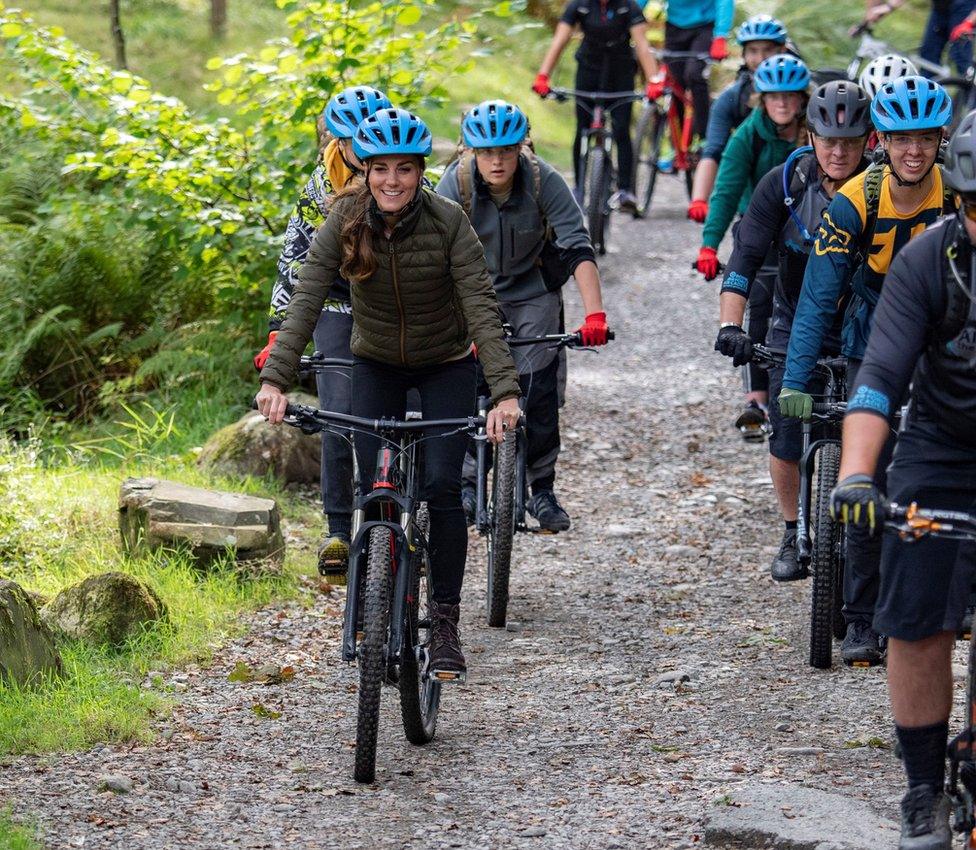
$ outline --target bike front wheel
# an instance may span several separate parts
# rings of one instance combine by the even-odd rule
[[[587,179],[586,204],[587,220],[591,242],[600,255],[606,254],[606,229],[609,209],[607,204],[610,176],[606,151],[601,147],[594,147],[590,152]]]
[[[832,646],[837,600],[837,587],[842,582],[839,529],[830,514],[829,506],[830,494],[837,482],[840,459],[840,446],[835,443],[826,443],[819,451],[817,457],[817,489],[813,512],[812,590],[810,630],[810,665],[819,669],[829,669],[832,661]]]
[[[488,626],[504,627],[506,623],[514,529],[514,514],[517,444],[517,435],[510,432],[495,451],[492,486],[489,507],[487,613]]]
[[[381,691],[386,671],[385,651],[388,637],[391,566],[394,540],[390,529],[376,525],[370,530],[364,598],[359,603],[365,606],[363,638],[359,645],[359,688],[354,777],[357,782],[371,784],[374,780]]]
[[[638,121],[636,132],[636,145],[635,190],[638,214],[643,217],[649,211],[658,173],[658,163],[660,158],[666,124],[665,113],[654,103],[649,103],[642,112]]]
[[[428,508],[424,505],[418,510],[414,521],[417,531],[412,559],[407,611],[406,643],[400,669],[399,686],[401,713],[405,734],[409,742],[419,746],[429,743],[435,735],[442,683],[426,674],[430,638],[432,590],[428,550],[429,516]]]

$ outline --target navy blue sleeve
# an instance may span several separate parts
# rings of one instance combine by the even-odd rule
[[[580,0],[570,0],[563,12],[560,18],[560,22],[565,23],[571,26],[574,26],[580,23],[580,13],[579,6]]]
[[[929,339],[931,331],[941,319],[946,309],[945,287],[941,273],[932,273],[942,265],[940,254],[944,231],[941,227],[928,231],[910,242],[896,255],[886,276],[878,304],[873,315],[872,327],[864,360],[858,372],[855,387],[847,408],[848,412],[869,412],[888,419],[907,390],[917,363]]]
[[[722,292],[732,292],[747,298],[756,274],[763,264],[770,245],[777,242],[787,214],[784,202],[785,197],[782,184],[784,164],[766,173],[757,184],[746,213],[740,221],[735,236],[733,251],[727,265],[721,289]]]
[[[630,0],[628,12],[628,26],[631,27],[647,23],[641,6],[634,0]]]
[[[704,158],[720,161],[722,153],[735,127],[735,120],[738,114],[740,91],[740,84],[734,83],[720,94],[710,108],[702,156]]]

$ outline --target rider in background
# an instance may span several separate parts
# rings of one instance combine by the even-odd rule
[[[518,378],[505,339],[482,247],[461,209],[422,185],[424,166],[432,144],[431,132],[419,118],[402,109],[383,109],[361,122],[354,137],[354,151],[366,168],[366,184],[353,187],[334,203],[330,216],[316,234],[285,321],[261,375],[262,388],[257,397],[258,407],[273,425],[282,421],[287,402],[282,392],[290,385],[323,305],[340,273],[349,282],[353,311],[353,415],[371,419],[404,417],[408,390],[418,389],[424,419],[458,418],[475,414],[476,368],[471,342],[475,342],[495,406],[487,420],[488,437],[497,443],[520,416]],[[463,674],[466,669],[457,626],[467,547],[467,532],[461,501],[461,470],[468,438],[462,431],[426,441],[424,455],[424,496],[430,510],[430,558],[433,584],[431,669]],[[367,492],[381,438],[360,432],[355,441],[360,474]]]
[[[713,61],[722,61],[728,56],[727,37],[734,18],[734,0],[671,0],[667,4],[664,47],[665,51],[707,54]],[[709,119],[710,95],[705,71],[708,65],[701,58],[668,59],[668,68],[679,84],[691,93],[694,113],[693,132],[700,139],[705,137]],[[664,79],[657,79],[648,90],[648,98],[657,99],[664,93]]]
[[[788,35],[784,24],[768,15],[762,14],[749,18],[737,29],[736,38],[742,49],[743,62],[734,81],[719,95],[711,106],[700,161],[695,171],[692,197],[687,214],[689,219],[703,223],[707,217],[709,196],[713,190],[722,154],[733,131],[747,118],[751,111],[750,100],[753,92],[752,75],[764,59],[786,50]]]
[[[911,384],[910,403],[888,474],[887,494],[900,505],[973,512],[976,508],[976,319],[972,306],[976,296],[976,112],[965,116],[947,148],[944,182],[958,194],[962,209],[909,243],[892,262],[875,312],[872,332],[848,407],[844,427],[840,479],[830,505],[835,517],[880,532],[884,519],[884,498],[875,480],[893,416]],[[890,533],[883,539],[875,629],[889,636],[887,673],[891,704],[908,785],[902,804],[902,850],[950,850],[949,801],[943,792],[949,720],[953,699],[952,649],[969,601],[974,572],[974,551],[972,543],[929,537],[907,542]]]
[[[756,70],[754,80],[759,104],[733,134],[722,156],[715,187],[711,195],[696,267],[706,280],[713,280],[719,272],[717,249],[734,217],[745,213],[755,185],[768,171],[784,162],[795,147],[803,142],[803,127],[810,77],[807,67],[801,60],[789,55],[776,55],[763,61]],[[772,296],[777,268],[776,256],[770,244],[766,263],[750,293],[748,332],[754,342],[764,342],[772,309]],[[751,366],[742,370],[746,393],[745,408],[734,424],[746,435],[765,424],[768,399],[768,375],[764,370]]]
[[[515,337],[534,337],[559,333],[562,302],[560,290],[570,272],[576,278],[586,318],[578,330],[585,345],[605,345],[608,331],[595,255],[581,213],[565,180],[555,169],[524,146],[530,125],[521,109],[505,101],[489,100],[475,106],[464,117],[461,126],[463,141],[474,153],[465,153],[445,170],[436,192],[461,204],[481,241],[503,317]],[[532,492],[527,508],[545,531],[568,531],[571,521],[554,494],[555,470],[560,447],[557,371],[559,364],[556,351],[543,345],[513,349],[523,397],[527,424],[527,473]],[[462,499],[469,525],[475,520],[475,465],[470,453],[466,461]],[[563,270],[552,278],[541,258],[548,245],[557,249]]]
[[[584,37],[575,57],[578,63],[575,84],[576,90],[592,92],[615,92],[632,91],[638,62],[646,80],[650,80],[658,74],[658,64],[650,50],[647,39],[647,25],[641,8],[635,0],[571,0],[564,10],[532,87],[541,98],[551,93],[550,77],[561,55],[578,27]],[[609,112],[613,138],[617,151],[617,178],[618,192],[613,200],[616,206],[636,214],[636,198],[632,191],[634,171],[632,142],[630,132],[632,103],[626,101]],[[585,186],[580,185],[580,144],[583,132],[590,125],[592,116],[591,103],[577,99],[576,110],[577,126],[573,149],[573,160],[577,200],[582,198]],[[649,83],[647,94],[652,97]]]
[[[917,76],[918,72],[914,64],[906,58],[895,54],[885,54],[870,61],[861,72],[858,79],[859,84],[872,101],[884,84],[903,77],[912,76]],[[878,146],[878,137],[876,132],[872,130],[868,140],[868,150],[875,151]]]
[[[919,49],[919,56],[926,61],[938,65],[942,65],[942,55],[949,44],[949,56],[961,75],[965,74],[972,62],[972,45],[970,40],[964,36],[972,34],[976,17],[976,0],[932,0],[930,12]],[[864,22],[873,24],[904,4],[904,0],[867,0]]]
[[[362,178],[362,164],[353,151],[352,138],[360,122],[379,109],[393,106],[386,95],[371,87],[357,86],[344,89],[329,100],[322,117],[331,139],[324,147],[319,161],[302,191],[286,229],[283,249],[277,264],[278,274],[272,291],[268,343],[254,359],[257,370],[263,368],[286,315],[298,280],[298,271],[305,262],[316,231],[325,221],[335,196],[354,181]],[[348,562],[353,503],[353,467],[352,448],[344,437],[325,432],[322,436],[321,485],[323,507],[328,523],[328,536],[320,548],[318,558],[318,571],[333,584],[344,585]],[[351,359],[350,340],[353,324],[348,283],[339,277],[323,307],[313,333],[315,349],[327,358]],[[342,413],[351,411],[350,378],[346,370],[332,370],[316,375],[319,403],[322,409]]]
[[[812,148],[797,149],[783,165],[775,167],[760,180],[736,232],[733,251],[725,271],[720,300],[720,330],[714,347],[740,367],[751,360],[753,341],[743,328],[743,318],[753,282],[764,264],[771,243],[778,259],[771,324],[765,343],[774,352],[785,354],[809,255],[825,209],[844,183],[869,165],[863,154],[871,126],[869,98],[859,86],[847,81],[833,81],[817,88],[809,100],[806,117]],[[770,473],[785,526],[778,553],[770,566],[773,580],[791,581],[807,577],[806,570],[798,563],[796,545],[800,477],[799,468],[803,439],[799,420],[783,418],[774,404],[769,411],[772,430],[769,441]],[[840,314],[822,344],[821,354],[829,356],[840,353]],[[775,397],[780,392],[784,371],[782,367],[769,369],[770,393]]]
[[[872,117],[887,159],[847,183],[834,198],[824,216],[806,271],[788,348],[786,371],[778,401],[781,414],[808,420],[812,409],[811,378],[826,334],[835,321],[839,305],[847,304],[842,333],[842,353],[849,358],[848,387],[854,387],[870,330],[871,318],[892,258],[912,239],[937,220],[952,201],[947,195],[936,159],[945,126],[951,121],[951,102],[943,87],[919,76],[898,79],[883,86],[872,102]],[[879,635],[871,628],[877,596],[880,543],[853,527],[848,535],[844,587],[844,611],[848,626],[841,654],[847,664],[877,664],[883,656]],[[883,488],[887,457],[878,466],[878,487]]]

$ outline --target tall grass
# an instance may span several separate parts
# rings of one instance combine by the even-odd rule
[[[36,829],[32,826],[26,826],[15,822],[12,818],[10,808],[0,811],[0,849],[5,850],[41,850],[41,845],[36,837]]]

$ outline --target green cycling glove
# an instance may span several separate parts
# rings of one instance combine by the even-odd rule
[[[784,387],[780,393],[777,400],[781,414],[785,417],[793,417],[805,420],[810,419],[812,415],[813,399],[811,395],[795,389]]]

